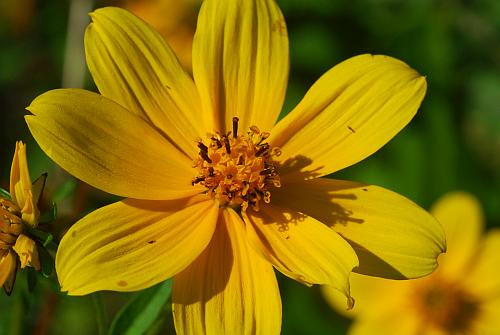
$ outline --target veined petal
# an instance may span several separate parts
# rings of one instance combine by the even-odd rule
[[[215,229],[218,207],[216,202],[206,200],[192,204],[193,199],[166,201],[145,201],[128,199],[101,208],[89,214],[72,226],[61,241],[56,257],[56,269],[62,289],[72,295],[82,295],[101,290],[130,291],[143,289],[165,280],[187,267],[207,246]]]
[[[14,156],[12,162],[10,174],[10,193],[12,197],[15,204],[21,209],[24,207],[27,201],[27,194],[32,188],[31,180],[29,172],[26,154],[26,147],[24,143],[20,141],[17,141]]]
[[[95,82],[101,94],[117,102],[126,108],[146,117],[190,157],[196,157],[197,151],[194,142],[198,137],[204,137],[207,131],[213,131],[213,115],[201,112],[200,99],[192,78],[183,70],[174,53],[163,39],[161,35],[140,19],[125,10],[119,8],[107,7],[95,11],[91,15],[93,21],[86,30],[85,43],[87,62]]]
[[[484,221],[481,207],[477,199],[466,193],[458,192],[448,194],[440,199],[432,208],[431,212],[438,220],[442,224],[446,234],[447,246],[447,253],[440,261],[439,271],[449,277],[459,277],[463,276],[463,271],[470,262],[476,262],[474,255],[479,242],[480,236],[484,228]]]
[[[224,132],[231,129],[232,117],[239,116],[241,129],[247,130],[249,126],[255,125],[264,131],[269,131],[274,124],[282,107],[288,75],[289,63],[288,40],[285,22],[278,6],[273,0],[258,0],[252,1],[236,0],[232,1],[204,0],[200,11],[197,28],[193,43],[193,75],[201,96],[205,113],[214,113],[220,130]]]
[[[438,255],[445,251],[445,237],[442,226],[427,212],[406,198],[388,190],[376,186],[344,181],[321,178],[302,182],[284,184],[272,194],[272,204],[299,210],[313,217],[336,231],[351,244],[359,258],[359,267],[353,271],[364,274],[394,279],[399,279],[420,277],[430,273],[436,268]]]
[[[287,208],[280,208],[273,203],[271,206],[264,206],[259,213],[249,211],[243,216],[247,225],[248,234],[252,241],[262,253],[279,271],[292,278],[306,284],[323,284],[330,285],[341,292],[348,298],[347,307],[352,307],[353,301],[349,293],[349,276],[351,272],[358,264],[358,260],[354,251],[343,238],[320,222],[309,216]]]
[[[500,258],[499,254],[500,246],[500,229],[491,229],[484,239],[478,246],[478,250],[474,256],[474,260],[469,268],[463,270],[467,271],[467,275],[462,276],[461,282],[472,292],[479,297],[485,299],[489,299],[500,296]]]
[[[126,197],[155,200],[180,198],[199,193],[203,188],[190,185],[197,172],[192,167],[192,162],[137,114],[132,113],[111,100],[95,93],[77,89],[60,89],[47,92],[37,97],[27,109],[34,114],[25,117],[32,134],[44,152],[59,165],[73,175],[95,187],[110,193]]]
[[[311,88],[296,108],[276,125],[272,131],[269,141],[271,145],[281,147],[282,155],[278,158],[284,162],[302,158],[309,161],[295,177],[299,178],[323,176],[357,163],[377,151],[401,130],[414,116],[425,94],[426,88],[426,79],[402,62],[387,56],[360,55],[347,60],[334,67],[320,78]]]
[[[210,244],[197,260],[181,273],[175,276],[172,297],[175,326],[178,334],[279,334],[281,326],[281,302],[276,278],[271,265],[252,249],[247,240],[244,224],[239,216],[231,209],[224,209],[220,215],[216,231]]]
[[[11,278],[13,270],[14,271],[16,271],[16,258],[15,253],[10,250],[0,250],[0,286],[3,286],[8,280],[10,276]]]

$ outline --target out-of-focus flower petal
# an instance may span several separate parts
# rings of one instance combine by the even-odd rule
[[[450,193],[443,197],[432,207],[431,212],[438,220],[442,224],[445,231],[447,242],[447,251],[440,260],[439,272],[444,275],[451,278],[463,276],[463,271],[470,262],[476,263],[474,255],[482,232],[484,228],[483,216],[481,207],[477,199],[467,193],[459,192]]]

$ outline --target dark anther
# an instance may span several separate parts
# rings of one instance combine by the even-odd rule
[[[204,153],[208,152],[208,147],[201,142],[198,142],[198,147],[201,151],[202,152],[206,152]]]
[[[223,139],[225,146],[225,148],[228,155],[229,153],[230,155],[231,151],[229,140],[227,136],[224,136]]]
[[[205,177],[203,176],[200,176],[196,177],[192,182],[193,187],[196,184],[201,182],[205,180]]]
[[[259,172],[261,173],[258,174],[263,175],[269,175],[273,174],[274,170],[273,168],[269,168],[265,169]]]
[[[269,144],[267,143],[265,143],[261,145],[259,149],[256,153],[255,156],[259,157],[260,156],[266,152],[269,148]]]
[[[207,162],[211,164],[212,162],[212,160],[208,157],[208,153],[204,151],[200,151],[200,156]]]
[[[208,172],[209,172],[209,176],[212,177],[216,176],[215,175],[214,173],[214,169],[213,167],[209,167]]]
[[[238,125],[239,119],[238,117],[233,117],[232,121],[233,125],[232,124],[233,128],[233,138],[237,138],[238,129]]]
[[[214,137],[212,137],[211,140],[216,143],[217,147],[217,148],[221,148],[222,146],[222,144],[218,138]]]
[[[244,161],[244,159],[243,155],[240,155],[238,161],[237,165],[243,165]]]

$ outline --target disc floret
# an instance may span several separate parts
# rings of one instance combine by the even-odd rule
[[[270,134],[266,132],[261,132],[258,127],[252,125],[246,134],[242,135],[238,134],[238,117],[233,117],[233,130],[225,134],[216,133],[209,135],[209,140],[207,145],[200,140],[198,141],[199,155],[193,164],[201,173],[192,181],[193,185],[200,184],[205,186],[209,195],[217,199],[222,205],[234,207],[240,206],[243,211],[249,207],[259,212],[261,199],[265,203],[269,203],[271,199],[270,188],[275,187],[281,187],[280,180],[273,157],[280,155],[281,151],[276,147],[272,148],[266,141]]]

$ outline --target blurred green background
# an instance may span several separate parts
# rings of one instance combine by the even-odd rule
[[[396,138],[370,158],[336,174],[335,178],[348,179],[381,185],[406,196],[427,209],[440,195],[453,190],[466,190],[477,196],[483,205],[488,227],[500,226],[500,1],[496,0],[350,0],[280,0],[280,4],[288,24],[291,56],[291,69],[288,93],[283,113],[290,111],[316,79],[332,66],[349,57],[363,53],[386,54],[403,60],[428,78],[428,92],[420,111],[412,122]],[[32,139],[23,120],[24,108],[38,95],[52,88],[79,86],[95,89],[85,67],[83,55],[83,28],[89,21],[87,14],[91,9],[111,4],[129,8],[157,27],[176,50],[184,65],[189,68],[191,43],[199,3],[195,0],[118,1],[54,0],[0,0],[0,157],[2,164],[0,171],[0,185],[8,189],[8,177],[16,139],[27,142],[32,177],[49,172],[45,198],[58,202],[59,218],[48,229],[59,237],[70,224],[89,211],[116,199],[75,180],[52,164]],[[55,284],[39,275],[37,287],[30,293],[23,270],[19,275],[11,298],[0,293],[0,334],[96,334],[95,299],[91,296],[75,298],[62,295]],[[323,300],[317,287],[309,288],[279,276],[283,302],[283,334],[345,334],[349,321],[336,314]],[[136,294],[100,293],[110,319]],[[159,313],[150,334],[173,333],[170,313],[165,306]]]

